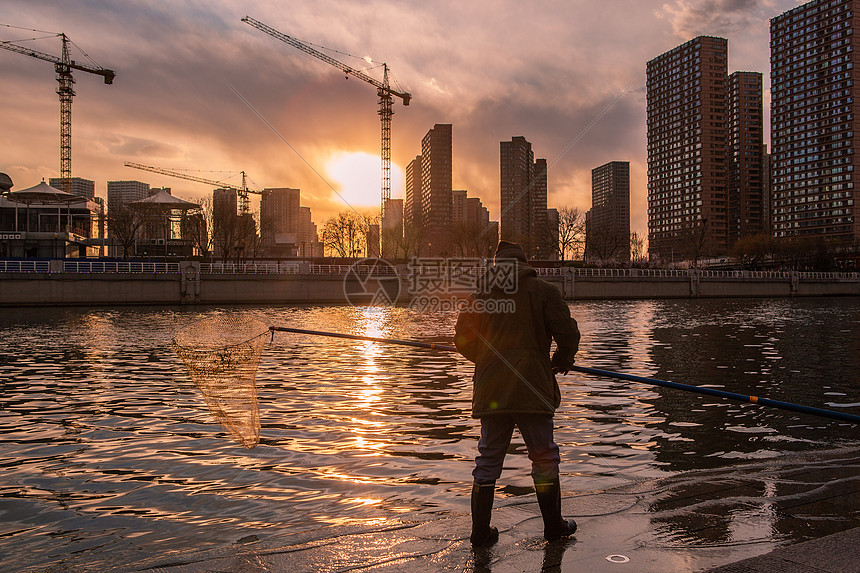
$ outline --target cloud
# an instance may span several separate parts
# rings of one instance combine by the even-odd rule
[[[667,19],[671,24],[676,37],[686,40],[701,35],[729,36],[742,33],[774,14],[774,0],[675,0],[671,3],[665,3],[657,12],[658,16]]]

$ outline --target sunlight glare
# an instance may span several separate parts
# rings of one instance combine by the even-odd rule
[[[331,157],[325,164],[326,177],[331,181],[341,198],[333,195],[333,199],[340,199],[348,204],[343,207],[378,207],[381,200],[381,161],[379,156],[363,152],[339,152]],[[392,162],[391,169],[391,186],[392,190],[400,189],[403,184],[403,171]],[[396,192],[392,191],[392,197],[396,196]]]

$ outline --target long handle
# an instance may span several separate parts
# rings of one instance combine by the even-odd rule
[[[711,388],[701,387],[662,380],[574,365],[571,370],[586,374],[613,378],[686,391],[701,394],[719,397],[741,402],[766,406],[823,417],[860,425],[860,416],[856,415],[759,397],[723,391]],[[356,335],[273,326],[269,328],[273,333],[277,331],[376,342],[401,345],[435,350],[457,352],[456,346],[431,343]]]

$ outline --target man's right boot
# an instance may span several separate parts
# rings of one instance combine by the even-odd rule
[[[471,545],[477,547],[490,545],[496,542],[499,537],[498,529],[490,525],[494,494],[495,482],[485,484],[473,483],[471,494],[471,503],[472,531],[470,537]]]
[[[576,521],[564,519],[561,514],[561,494],[560,481],[558,477],[549,481],[539,483],[535,480],[536,493],[544,524],[544,538],[548,541],[555,541],[563,537],[573,535],[577,528]]]

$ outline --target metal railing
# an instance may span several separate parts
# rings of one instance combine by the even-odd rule
[[[300,271],[300,266],[296,263],[201,263],[200,268],[201,274],[226,274],[230,275],[241,274],[298,274]]]
[[[64,260],[62,266],[62,272],[71,273],[128,273],[137,274],[141,273],[154,274],[175,274],[179,273],[179,263],[142,262],[140,261],[86,261]]]
[[[721,270],[669,269],[609,269],[562,267],[558,268],[536,268],[537,274],[543,277],[606,278],[636,279],[643,278],[676,278],[708,280],[718,279],[741,280],[749,279],[772,280],[789,280],[860,281],[860,272],[741,271]],[[11,273],[41,273],[60,272],[80,274],[105,273],[179,274],[181,263],[173,262],[169,263],[137,261],[109,261],[68,259],[58,260],[0,260],[0,272]],[[200,273],[207,275],[285,274],[289,275],[306,274],[328,276],[344,276],[351,273],[361,276],[395,275],[408,272],[404,267],[399,270],[387,265],[328,265],[294,262],[263,262],[259,263],[200,263]],[[429,265],[409,268],[408,273],[429,276],[438,276],[442,267]],[[459,267],[451,267],[457,276],[466,275],[476,277],[486,272],[484,267]]]
[[[50,261],[42,260],[7,261],[0,260],[0,272],[31,273],[45,273],[50,272]]]

